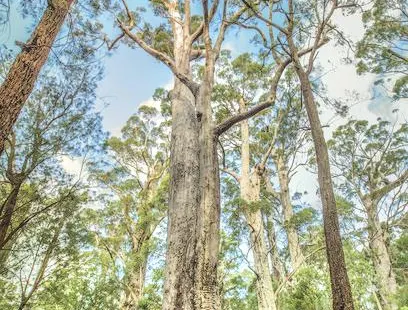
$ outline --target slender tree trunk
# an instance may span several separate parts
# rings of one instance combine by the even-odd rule
[[[304,99],[304,103],[310,124],[317,164],[319,185],[323,211],[323,222],[327,257],[329,268],[331,284],[333,310],[354,310],[352,294],[347,272],[342,244],[338,217],[329,160],[328,150],[321,124],[317,107],[308,74],[303,67],[298,56],[298,51],[293,41],[292,32],[287,37],[289,47],[293,60],[294,66],[300,82],[301,90]]]
[[[363,201],[367,213],[368,223],[368,227],[369,243],[372,254],[373,263],[377,278],[381,302],[382,306],[384,310],[394,310],[398,309],[396,304],[392,299],[397,292],[397,284],[394,272],[392,268],[391,260],[381,224],[378,218],[376,204],[377,203],[368,198]]]
[[[2,251],[6,244],[7,232],[9,228],[11,223],[12,217],[16,204],[21,185],[21,183],[16,183],[18,184],[13,185],[12,189],[2,207],[2,211],[3,211],[0,215],[0,251]]]
[[[297,270],[304,261],[304,257],[300,246],[298,233],[292,222],[293,214],[293,209],[290,196],[289,187],[289,179],[287,169],[282,157],[278,155],[274,158],[277,168],[280,187],[280,200],[282,205],[285,225],[285,229],[287,234],[289,251],[290,256],[291,260],[292,270]]]
[[[323,210],[323,221],[327,256],[330,274],[333,303],[333,310],[350,310],[354,309],[351,288],[348,278],[341,238],[338,216],[332,182],[332,178],[330,168],[328,151],[317,108],[309,79],[300,62],[297,56],[295,58],[295,68],[299,78],[305,106],[309,120],[313,140],[318,170],[318,178]]]
[[[15,60],[10,69],[5,80],[0,88],[0,155],[3,151],[5,141],[12,129],[23,106],[33,89],[40,71],[47,59],[52,45],[63,24],[73,0],[51,0],[43,15],[43,16],[30,38],[22,48],[22,50]]]
[[[59,221],[61,223],[57,226],[55,230],[52,238],[50,244],[49,244],[45,253],[33,284],[30,290],[26,296],[24,290],[23,295],[18,309],[23,310],[26,306],[28,302],[32,297],[33,295],[38,289],[40,285],[44,278],[45,272],[47,268],[53,252],[57,244],[62,228],[63,228],[64,218]]]
[[[268,258],[268,252],[265,239],[262,214],[259,208],[253,209],[250,203],[259,202],[260,198],[260,184],[261,176],[256,169],[250,174],[249,131],[248,119],[241,122],[241,174],[240,182],[241,198],[249,204],[244,206],[246,219],[250,233],[251,247],[254,260],[254,266],[257,278],[256,286],[258,305],[258,310],[276,310],[276,299],[272,284],[271,273],[269,269]],[[246,106],[241,102],[241,112]]]
[[[272,215],[267,215],[266,222],[266,228],[269,246],[270,257],[271,259],[271,264],[273,271],[273,278],[277,280],[278,281],[284,277],[285,275],[285,269],[279,257],[279,254],[277,249],[277,245],[275,229],[273,221]]]

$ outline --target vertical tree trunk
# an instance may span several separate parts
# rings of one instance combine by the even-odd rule
[[[15,60],[10,69],[5,80],[0,88],[0,155],[3,151],[5,141],[11,130],[25,102],[32,91],[40,71],[48,57],[51,47],[63,24],[73,0],[52,0],[45,11],[42,18],[33,33],[31,37],[22,48],[22,50]]]
[[[384,310],[396,310],[397,306],[392,299],[397,292],[397,285],[388,250],[382,227],[377,215],[376,202],[372,201],[370,197],[369,197],[363,201],[367,213],[368,223],[368,227],[369,243],[372,254],[373,263],[377,278],[381,302],[382,306]]]
[[[198,263],[195,251],[196,241],[197,210],[200,203],[199,180],[200,169],[199,164],[199,153],[197,124],[193,97],[190,91],[180,81],[176,79],[174,88],[171,92],[172,102],[172,126],[170,160],[170,189],[168,221],[166,269],[163,304],[163,310],[194,309],[194,294],[195,270]]]
[[[258,305],[258,310],[276,310],[276,299],[272,284],[271,273],[269,269],[268,258],[268,252],[265,241],[264,228],[261,210],[259,208],[253,209],[250,203],[259,202],[260,198],[260,184],[261,176],[256,169],[250,174],[249,128],[248,120],[241,121],[241,176],[240,181],[241,197],[248,205],[244,205],[246,219],[250,233],[251,247],[254,260],[254,266],[257,278],[256,286]],[[241,103],[241,113],[245,108],[244,103]]]
[[[7,234],[7,232],[10,226],[13,214],[16,204],[21,185],[21,183],[16,183],[18,184],[14,184],[10,193],[4,203],[2,207],[2,211],[0,214],[0,251],[2,251],[6,244]]]
[[[300,62],[296,50],[295,63],[295,68],[299,78],[305,106],[309,120],[314,145],[318,171],[318,178],[323,210],[323,221],[327,256],[330,274],[333,303],[333,310],[350,310],[354,309],[352,294],[347,272],[341,238],[338,218],[330,168],[328,151],[312,90],[309,79]]]
[[[207,59],[206,70],[200,89],[200,92],[196,103],[199,126],[200,168],[200,206],[197,216],[198,241],[196,250],[197,254],[196,293],[198,298],[196,308],[202,310],[218,310],[221,306],[218,283],[218,276],[217,272],[219,251],[220,236],[219,232],[220,226],[220,188],[219,169],[217,149],[217,137],[214,135],[211,104],[211,93],[213,85],[214,71],[214,67],[211,59]]]
[[[277,155],[274,159],[277,167],[280,187],[280,200],[282,205],[285,225],[285,229],[287,234],[289,251],[292,266],[292,270],[297,270],[304,261],[304,257],[300,246],[298,234],[292,222],[293,214],[293,209],[290,196],[289,187],[289,179],[288,174],[285,163],[281,156]]]

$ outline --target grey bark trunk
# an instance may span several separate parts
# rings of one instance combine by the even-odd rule
[[[168,245],[166,267],[166,277],[164,289],[163,310],[220,310],[220,302],[217,271],[219,246],[220,204],[218,163],[216,137],[213,130],[211,103],[211,94],[214,76],[214,58],[209,54],[206,59],[205,72],[196,99],[180,80],[176,79],[175,86],[171,93],[172,99],[172,131],[170,161],[170,190],[168,236]],[[177,22],[173,22],[174,46],[174,53],[177,67],[184,75],[191,76],[190,67],[191,44],[189,30]],[[174,20],[181,19],[178,11],[174,8],[169,11]]]
[[[296,270],[300,267],[304,260],[304,257],[300,245],[299,241],[299,237],[295,227],[292,222],[294,213],[293,208],[291,201],[289,189],[289,179],[287,169],[284,161],[281,156],[277,155],[278,156],[274,156],[274,160],[277,167],[278,172],[278,176],[280,187],[280,199],[283,210],[284,220],[284,224],[288,240],[288,245],[291,262],[292,270]]]
[[[377,203],[368,198],[363,201],[367,214],[368,224],[369,244],[372,254],[372,258],[379,288],[380,301],[384,310],[395,310],[399,309],[393,300],[393,298],[397,292],[397,284],[394,271],[393,271],[390,257],[384,234],[383,229],[377,215]]]
[[[250,234],[251,245],[254,261],[254,266],[257,278],[256,283],[256,287],[258,306],[258,310],[276,310],[276,299],[272,284],[271,274],[268,262],[268,250],[266,245],[263,220],[260,208],[252,209],[251,204],[260,200],[260,183],[262,175],[260,175],[255,167],[254,171],[250,174],[250,161],[249,138],[249,129],[248,120],[241,121],[241,175],[240,180],[241,198],[249,204],[244,206],[245,215]],[[241,113],[245,109],[245,105],[241,103]]]
[[[195,114],[194,99],[190,91],[180,81],[176,80],[174,88],[171,93],[172,99],[172,126],[170,160],[170,194],[169,203],[166,269],[163,304],[163,310],[195,309],[195,296],[194,287],[197,262],[196,251],[197,235],[197,212],[200,202],[200,196],[199,179],[200,173],[198,137],[198,127]]]

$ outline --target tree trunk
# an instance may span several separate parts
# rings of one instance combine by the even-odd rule
[[[392,299],[397,292],[397,285],[396,280],[387,246],[382,227],[377,215],[377,204],[369,198],[368,198],[363,201],[367,213],[368,223],[369,244],[372,254],[373,263],[377,278],[381,303],[384,310],[394,310],[398,309],[397,306]]]
[[[59,237],[63,227],[65,218],[63,217],[59,222],[55,230],[52,238],[50,244],[49,244],[45,253],[33,284],[30,290],[26,296],[24,290],[18,310],[21,310],[25,308],[28,302],[32,297],[33,295],[38,289],[40,285],[44,278],[44,276],[53,252],[58,242]]]
[[[0,215],[0,251],[2,251],[6,244],[7,234],[8,229],[10,226],[13,214],[16,204],[21,185],[21,183],[16,183],[18,184],[13,185],[12,189],[2,207],[2,211],[3,211]]]
[[[146,273],[147,263],[147,257],[138,264],[137,268],[134,268],[131,274],[130,273],[125,293],[125,299],[122,305],[121,310],[137,310],[139,303],[143,296],[143,291]]]
[[[304,261],[304,257],[300,246],[298,234],[295,227],[292,222],[293,216],[293,209],[290,196],[289,187],[289,179],[288,174],[285,163],[281,156],[277,155],[274,159],[277,167],[280,187],[280,200],[282,205],[285,225],[284,226],[287,234],[289,251],[292,266],[292,270],[297,270]]]
[[[324,230],[327,256],[330,274],[333,303],[333,310],[350,310],[354,309],[352,294],[347,272],[341,238],[338,216],[333,188],[330,168],[328,151],[312,90],[308,76],[302,67],[299,59],[295,56],[295,68],[299,78],[305,106],[309,120],[314,145],[318,171],[318,178],[322,202]]]
[[[197,241],[196,233],[197,211],[200,201],[199,176],[200,172],[199,161],[198,131],[193,97],[190,91],[180,81],[176,79],[174,88],[171,92],[172,102],[172,126],[170,160],[170,190],[168,220],[166,269],[163,303],[163,310],[194,309],[194,294],[195,270],[198,263],[195,251],[195,246]]]
[[[260,184],[261,176],[255,167],[254,171],[250,174],[249,128],[248,120],[241,121],[241,174],[240,183],[241,197],[245,202],[244,210],[246,219],[250,233],[251,247],[254,260],[254,266],[257,278],[256,286],[258,305],[258,310],[276,310],[276,299],[272,284],[271,274],[268,262],[268,251],[266,246],[262,214],[259,208],[251,206],[251,203],[259,202],[260,198]],[[241,112],[245,109],[245,105],[241,103]]]
[[[277,249],[277,245],[275,229],[273,221],[272,215],[268,214],[266,220],[266,228],[269,245],[269,249],[271,261],[271,265],[273,270],[273,278],[277,280],[279,282],[285,275],[285,269],[279,257],[279,254]]]
[[[322,201],[324,231],[326,247],[326,251],[330,275],[333,304],[333,310],[354,310],[352,294],[347,272],[342,244],[336,204],[331,175],[328,151],[317,108],[308,74],[303,67],[298,56],[298,51],[293,41],[292,32],[287,37],[289,47],[293,60],[295,69],[300,81],[301,91],[304,99],[304,103],[310,124],[316,158],[321,199]]]
[[[54,0],[48,2],[50,3],[46,9],[41,20],[32,34],[30,39],[24,45],[21,52],[16,58],[9,71],[5,80],[0,88],[0,155],[3,151],[5,141],[10,133],[24,104],[32,91],[40,71],[47,59],[52,45],[63,24],[73,0]]]
[[[219,167],[217,149],[217,137],[214,135],[211,104],[211,94],[213,85],[214,71],[214,67],[211,59],[207,60],[206,69],[197,99],[196,103],[197,107],[197,117],[199,124],[200,169],[200,208],[197,215],[197,224],[198,240],[196,249],[198,262],[196,277],[196,293],[198,298],[196,308],[202,310],[215,310],[220,309],[221,305],[219,293],[217,269],[220,243],[220,186]]]

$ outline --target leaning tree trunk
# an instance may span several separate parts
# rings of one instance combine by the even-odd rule
[[[10,133],[15,122],[23,106],[33,89],[41,68],[47,60],[51,47],[63,24],[73,0],[51,0],[40,21],[30,38],[22,47],[22,50],[15,60],[10,69],[5,80],[0,88],[0,155],[3,151],[5,141]]]
[[[326,250],[330,274],[333,303],[333,310],[350,310],[354,309],[351,288],[348,278],[341,238],[340,230],[332,179],[330,168],[328,151],[317,108],[308,76],[302,67],[299,59],[295,56],[295,68],[299,78],[305,106],[309,120],[315,150],[318,172],[318,178],[323,210],[323,219]]]
[[[285,229],[287,234],[289,251],[291,262],[292,270],[296,270],[300,267],[304,260],[304,257],[300,245],[299,241],[299,237],[295,227],[293,223],[293,216],[294,214],[290,196],[289,187],[289,178],[286,166],[281,156],[277,155],[275,159],[276,167],[277,165],[279,183],[280,185],[280,200],[282,205],[285,225]]]
[[[314,146],[316,158],[318,174],[318,179],[323,211],[323,222],[327,257],[330,275],[333,304],[333,310],[354,310],[352,294],[347,272],[342,244],[338,217],[330,167],[328,150],[321,124],[317,107],[308,74],[303,67],[298,56],[298,51],[293,41],[292,34],[287,36],[289,48],[293,59],[295,69],[299,79],[304,102],[310,125]]]
[[[394,310],[399,309],[392,299],[397,292],[397,284],[386,242],[383,229],[377,215],[376,203],[369,198],[368,198],[363,201],[367,213],[368,223],[369,246],[372,252],[372,258],[379,288],[380,297],[380,301],[384,310]]]
[[[250,173],[249,128],[248,120],[241,121],[241,173],[240,182],[241,198],[245,201],[244,210],[246,219],[250,232],[251,247],[254,260],[254,267],[256,274],[256,287],[258,306],[258,310],[276,310],[276,299],[272,284],[271,274],[268,262],[268,251],[265,240],[263,220],[261,211],[259,208],[251,206],[251,203],[259,202],[260,198],[260,189],[261,173],[256,170]],[[244,104],[241,104],[241,110],[245,109]]]
[[[17,183],[19,184],[14,184],[10,193],[3,204],[2,208],[2,212],[0,212],[0,251],[3,251],[5,246],[7,243],[7,233],[10,226],[17,201],[17,198],[21,187],[21,183]]]

